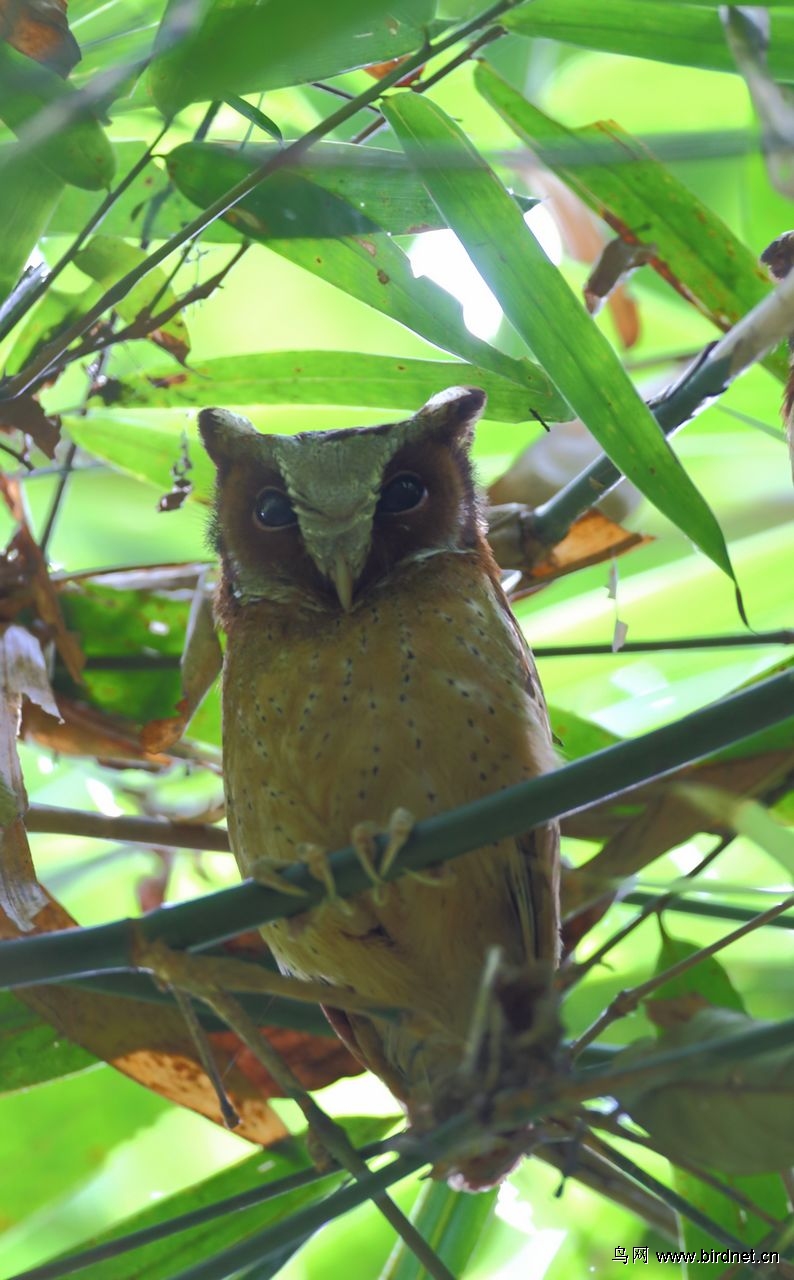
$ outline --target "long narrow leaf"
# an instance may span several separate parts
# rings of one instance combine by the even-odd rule
[[[519,334],[537,355],[555,384],[622,472],[735,582],[724,538],[713,513],[672,452],[648,410],[633,387],[609,343],[592,322],[556,268],[549,262],[502,184],[454,122],[438,106],[413,93],[392,96],[383,108],[406,152],[419,170],[431,195],[451,227],[457,233]],[[438,166],[438,155],[449,156],[450,165]]]

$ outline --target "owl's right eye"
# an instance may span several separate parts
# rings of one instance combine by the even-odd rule
[[[254,512],[255,520],[265,529],[281,529],[297,523],[297,516],[287,495],[280,490],[273,488],[266,488],[260,492],[255,501]]]

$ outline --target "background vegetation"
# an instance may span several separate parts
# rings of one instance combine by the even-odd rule
[[[236,884],[236,871],[214,822],[221,817],[219,696],[213,683],[180,742],[182,722],[212,677],[217,654],[190,605],[204,594],[210,465],[196,444],[196,407],[237,406],[262,429],[288,432],[404,417],[445,384],[485,385],[491,406],[475,443],[480,476],[503,511],[499,552],[539,666],[564,758],[582,764],[555,796],[541,787],[521,801],[561,813],[645,779],[646,789],[565,818],[567,966],[562,1018],[570,1042],[595,1025],[590,1069],[624,1073],[587,1086],[579,1066],[554,1099],[507,1099],[543,1117],[545,1144],[499,1191],[473,1198],[421,1180],[431,1146],[402,1155],[418,1167],[393,1192],[453,1274],[474,1280],[611,1274],[619,1247],[649,1276],[675,1274],[655,1250],[764,1247],[791,1258],[791,914],[792,849],[791,472],[780,414],[793,305],[750,324],[750,353],[727,351],[692,375],[692,361],[771,292],[758,256],[791,222],[789,72],[794,44],[794,6],[772,4],[767,55],[763,10],[647,0],[538,0],[485,7],[470,0],[291,0],[291,4],[76,0],[47,8],[4,0],[0,54],[0,289],[2,498],[3,748],[2,987],[46,977],[74,980],[0,994],[0,1271],[8,1278],[63,1253],[196,1211],[189,1229],[89,1264],[80,1274],[98,1277],[413,1277],[427,1274],[356,1184],[345,1194],[365,1202],[340,1218],[342,1174],[317,1180],[299,1139],[306,1121],[216,1020],[206,1024],[245,1137],[226,1132],[179,1013],[146,976],[105,972],[87,988],[74,975],[129,964],[121,933],[72,935],[48,950],[48,930],[103,924]],[[359,1149],[399,1128],[394,1101],[338,1048],[313,1007],[263,996],[248,1008]],[[149,933],[199,943],[265,917],[264,898],[212,899],[204,915],[154,914]],[[596,455],[575,414],[628,476],[602,524],[586,516],[593,489],[536,509]],[[671,455],[639,398],[657,397],[684,375],[655,411],[665,426],[687,423]],[[665,726],[671,737],[592,761],[592,753]],[[651,1067],[613,1060],[615,1049],[648,1037]],[[763,1272],[716,1259],[688,1269],[740,1277]],[[713,723],[702,709],[747,686],[745,698]],[[655,776],[680,762],[683,781],[713,790],[683,793]],[[605,305],[594,323],[580,301],[587,280]],[[749,925],[718,960],[698,952]],[[650,980],[658,985],[615,1009],[615,996]],[[231,1214],[220,1202],[251,1191],[253,1207]],[[616,255],[602,250],[616,234],[635,251]],[[249,190],[232,210],[226,193],[241,181]],[[194,644],[179,676],[186,631]]]

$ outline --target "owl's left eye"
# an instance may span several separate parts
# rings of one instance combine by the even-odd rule
[[[266,488],[260,492],[256,499],[254,513],[257,522],[266,529],[281,529],[296,523],[297,517],[289,498],[280,490],[273,488]]]
[[[410,511],[418,507],[426,496],[427,490],[421,479],[413,473],[400,473],[384,485],[381,491],[377,509],[380,513],[391,514],[397,514]]]

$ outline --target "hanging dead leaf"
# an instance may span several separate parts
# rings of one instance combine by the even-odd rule
[[[72,679],[79,683],[85,660],[76,637],[66,629],[57,592],[50,578],[46,561],[29,528],[20,483],[0,474],[0,493],[18,527],[5,552],[5,562],[11,564],[20,586],[0,602],[0,618],[13,618],[22,608],[32,605],[44,627],[45,637],[52,639]]]
[[[18,626],[7,626],[0,635],[0,686],[3,696],[0,705],[0,808],[0,908],[20,933],[32,930],[37,914],[45,904],[47,898],[33,876],[22,817],[28,804],[16,745],[23,701],[33,704],[46,716],[57,718],[58,713],[49,684],[41,646],[27,630]]]
[[[604,302],[620,284],[624,282],[636,269],[649,263],[655,258],[656,246],[637,243],[628,243],[619,236],[605,244],[583,288],[585,303],[591,315],[597,314]]]
[[[222,653],[214,621],[210,599],[207,592],[205,576],[202,576],[196,587],[187,626],[185,644],[181,661],[182,697],[177,706],[178,714],[173,717],[150,721],[141,732],[141,742],[146,752],[160,752],[168,750],[180,739],[193,715],[220,672],[222,663]]]
[[[59,754],[93,757],[105,765],[125,767],[134,762],[140,768],[156,770],[173,765],[174,757],[158,752],[148,751],[141,743],[137,727],[132,723],[110,715],[85,703],[79,702],[59,694],[56,699],[61,722],[56,723],[40,714],[36,706],[26,707],[22,719],[22,733],[25,738],[32,738],[40,745]]]
[[[46,415],[38,400],[34,396],[26,395],[0,403],[0,432],[22,431],[50,459],[54,458],[55,449],[60,439],[60,417]]]
[[[18,989],[18,998],[67,1038],[166,1099],[195,1111],[218,1123],[223,1123],[215,1090],[202,1069],[194,1043],[178,1010],[134,998],[118,998],[66,986],[53,985]],[[236,1062],[242,1049],[235,1036],[222,1036],[212,1045],[219,1072],[232,1105],[240,1118],[237,1134],[266,1146],[286,1136],[287,1130],[266,1101],[279,1092],[273,1084],[254,1078]],[[15,824],[18,841],[13,862],[17,900],[26,902],[27,929],[13,918],[4,894],[0,899],[0,939],[12,939],[33,931],[42,933],[77,927],[75,921],[37,882],[24,827],[19,819]],[[287,1045],[295,1063],[302,1059],[318,1083],[327,1084],[341,1075],[360,1071],[358,1064],[335,1052],[334,1040],[295,1033]]]
[[[341,1078],[363,1074],[364,1067],[335,1036],[324,1037],[311,1035],[286,1028],[270,1027],[266,1030],[267,1038],[297,1077],[304,1089],[311,1090],[322,1088]],[[208,1036],[212,1045],[232,1055],[236,1068],[250,1080],[267,1097],[281,1096],[280,1091],[263,1067],[249,1050],[241,1044],[234,1032],[213,1032]]]
[[[47,66],[65,78],[81,58],[80,49],[68,26],[66,0],[0,0],[0,40],[4,40],[19,52]]]
[[[607,304],[618,336],[624,349],[629,350],[640,340],[642,330],[639,307],[636,301],[623,284],[618,284],[611,292],[607,300]]]
[[[374,79],[379,80],[406,61],[408,57],[404,56],[391,59],[384,62],[371,64],[362,69]],[[423,65],[407,74],[396,83],[392,88],[400,88],[409,86],[420,80],[425,68]]]

